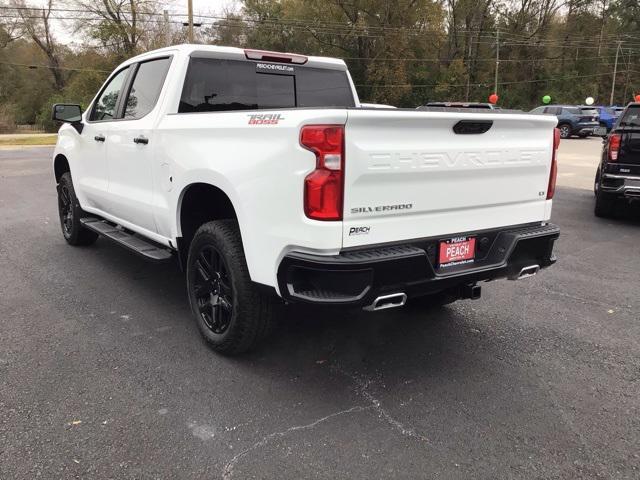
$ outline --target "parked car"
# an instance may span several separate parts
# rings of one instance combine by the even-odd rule
[[[624,109],[624,107],[612,106],[614,107],[602,106],[597,106],[596,109],[598,110],[600,126],[606,128],[608,133],[613,127],[615,122],[618,118]]]
[[[557,173],[555,118],[497,112],[450,112],[362,109],[344,60],[204,45],[183,45],[147,52],[117,66],[84,114],[78,105],[54,105],[53,118],[63,122],[52,159],[62,233],[69,245],[89,245],[100,235],[153,261],[170,261],[175,257],[185,270],[188,297],[198,330],[216,351],[236,354],[257,345],[271,329],[279,297],[287,302],[382,310],[422,300],[441,302],[480,297],[480,282],[501,278],[523,279],[556,262],[553,250],[560,229],[549,222]]]
[[[583,113],[580,107],[561,105],[549,105],[535,108],[529,113],[538,114],[556,115],[558,122],[557,126],[560,131],[560,136],[564,139],[576,136],[583,138],[593,134],[600,134],[598,117],[595,113],[590,111]]]
[[[596,198],[595,215],[601,217],[610,217],[614,212],[618,201],[634,201],[640,199],[640,103],[632,103],[626,107],[606,139],[605,139],[600,163],[597,170],[594,185],[594,191]]]

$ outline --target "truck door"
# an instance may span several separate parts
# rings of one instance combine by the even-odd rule
[[[120,219],[151,232],[157,231],[154,219],[153,192],[154,147],[153,129],[156,117],[154,113],[171,60],[168,56],[144,61],[136,65],[125,89],[127,93],[126,98],[122,105],[122,119],[114,123],[111,131],[107,149],[110,213]]]
[[[91,109],[86,115],[86,119],[79,144],[78,161],[74,167],[74,185],[83,205],[104,211],[109,212],[107,156],[107,143],[112,126],[116,123],[118,102],[130,71],[130,67],[126,67],[115,73],[102,89]]]

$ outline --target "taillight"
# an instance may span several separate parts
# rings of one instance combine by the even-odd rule
[[[555,193],[556,182],[557,178],[557,150],[559,146],[560,142],[560,130],[557,128],[554,129],[553,146],[552,157],[549,180],[548,184],[547,193],[547,198],[548,200],[552,199]]]
[[[609,160],[614,162],[618,160],[620,146],[621,144],[621,134],[610,134],[608,142],[608,156]]]
[[[344,127],[340,125],[310,125],[302,127],[300,141],[302,146],[314,152],[316,156],[316,169],[305,177],[304,200],[304,208],[306,217],[317,220],[342,220],[344,177]]]

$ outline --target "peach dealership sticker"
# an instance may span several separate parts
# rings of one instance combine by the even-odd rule
[[[457,237],[440,243],[439,260],[440,265],[452,265],[471,262],[473,261],[475,254],[475,237]]]

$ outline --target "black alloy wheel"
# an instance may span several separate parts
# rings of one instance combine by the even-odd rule
[[[60,184],[58,188],[58,206],[60,219],[64,237],[66,238],[70,238],[72,234],[74,215],[73,201],[67,185],[65,184]]]
[[[81,209],[80,204],[76,196],[73,183],[69,172],[65,172],[61,177],[57,186],[59,218],[62,232],[65,239],[70,245],[77,246],[85,246],[93,244],[98,237],[98,234],[85,228],[81,222],[81,218],[87,214]]]
[[[199,227],[191,240],[186,265],[188,295],[192,312],[200,333],[208,344],[217,352],[228,355],[243,353],[254,348],[269,335],[274,325],[276,302],[274,293],[260,287],[251,280],[244,254],[242,239],[237,221],[233,219],[209,221]]]
[[[207,328],[214,333],[219,335],[224,333],[230,325],[233,313],[233,303],[234,295],[228,269],[220,253],[212,245],[205,245],[200,250],[197,255],[193,281],[193,290],[198,307],[198,312]]]

